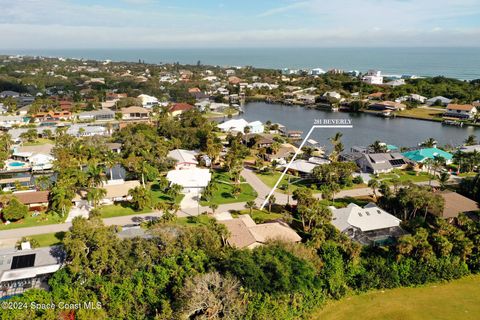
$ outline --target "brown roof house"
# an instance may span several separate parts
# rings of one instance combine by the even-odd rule
[[[301,237],[292,229],[286,223],[281,221],[277,221],[260,224],[256,224],[252,218],[248,215],[241,215],[237,218],[232,218],[224,220],[220,220],[219,222],[225,225],[230,233],[230,235],[227,241],[229,245],[240,249],[247,248],[251,249],[264,244],[270,240],[283,240],[289,242],[301,242]]]
[[[48,207],[49,199],[49,191],[34,191],[28,190],[30,191],[22,191],[13,193],[13,196],[19,200],[23,204],[28,206],[30,211],[39,210],[43,209]]]
[[[446,110],[444,114],[445,117],[450,117],[462,119],[472,119],[475,115],[477,112],[477,108],[474,106],[470,104],[448,104]]]
[[[459,214],[472,212],[480,210],[478,203],[466,197],[455,192],[449,191],[443,191],[439,193],[445,201],[444,208],[442,212],[433,212],[431,213],[441,218],[448,219],[450,220],[458,217]]]
[[[168,111],[172,116],[176,116],[181,114],[194,108],[192,105],[185,103],[175,103],[170,107]]]

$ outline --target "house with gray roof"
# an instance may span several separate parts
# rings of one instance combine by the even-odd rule
[[[107,109],[103,109],[101,110],[97,110],[85,112],[83,112],[78,115],[78,120],[83,121],[110,121],[115,119],[115,112],[111,110]]]
[[[332,213],[332,217],[331,224],[337,229],[355,241],[365,245],[385,244],[407,233],[400,227],[401,220],[382,209],[373,203],[366,204],[363,208],[351,202],[347,207],[338,209],[334,207],[329,207]]]
[[[409,163],[407,158],[401,154],[396,152],[389,153],[359,153],[357,158],[354,160],[362,172],[376,174],[382,173],[386,173],[390,172],[395,169],[405,169]]]
[[[426,100],[426,104],[430,106],[435,104],[439,101],[440,104],[446,106],[452,102],[452,100],[448,98],[441,96],[436,96]]]

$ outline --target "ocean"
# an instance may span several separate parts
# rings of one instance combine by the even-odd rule
[[[23,54],[62,57],[135,62],[140,59],[150,63],[167,63],[178,62],[182,64],[195,64],[199,61],[203,64],[225,66],[249,66],[280,69],[286,68],[297,69],[321,68],[327,70],[335,68],[347,71],[354,70],[364,72],[370,69],[381,70],[383,74],[392,75],[443,76],[465,80],[480,79],[480,48],[469,47],[463,48],[225,48],[191,49],[80,49],[24,50],[1,52],[7,54]]]

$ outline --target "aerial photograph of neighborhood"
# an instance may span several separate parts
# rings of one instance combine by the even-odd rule
[[[190,0],[0,0],[0,319],[16,320],[51,319],[170,319],[473,320],[480,319],[480,0],[264,0],[260,1]]]

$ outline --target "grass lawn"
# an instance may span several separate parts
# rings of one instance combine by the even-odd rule
[[[241,193],[235,198],[232,194],[233,185],[232,184],[228,173],[226,172],[218,171],[213,174],[212,182],[216,185],[217,189],[214,193],[210,202],[201,201],[201,206],[207,206],[211,203],[215,203],[219,205],[224,204],[240,202],[244,202],[256,199],[257,194],[253,188],[247,183],[240,183]],[[240,181],[244,182],[243,177]]]
[[[56,245],[60,244],[63,239],[65,235],[65,232],[58,232],[56,233],[52,233],[44,234],[29,236],[29,238],[30,238],[37,241],[38,242],[40,247],[44,247]]]
[[[396,114],[399,116],[403,116],[417,118],[421,119],[436,120],[442,120],[442,116],[445,111],[441,109],[437,110],[428,109],[422,108],[413,108],[413,109],[401,111]]]
[[[369,202],[373,202],[373,198],[367,196],[365,197],[357,197],[355,198],[351,197],[339,198],[334,200],[333,204],[336,208],[343,208],[347,206],[351,203],[354,203],[362,207],[369,203]],[[332,205],[332,201],[331,200],[327,200],[323,199],[325,200],[321,200],[321,203],[325,205],[330,206]]]
[[[120,216],[125,216],[138,214],[147,213],[153,211],[150,209],[146,209],[139,211],[134,210],[132,207],[127,204],[116,204],[114,205],[109,205],[100,207],[99,210],[102,218],[108,218]]]
[[[52,224],[63,223],[66,217],[63,218],[57,215],[52,214],[40,213],[38,216],[34,217],[31,216],[32,212],[29,212],[28,216],[21,220],[15,222],[11,222],[11,223],[7,225],[2,223],[0,226],[0,230],[7,230],[19,228],[32,227]]]
[[[269,221],[283,218],[282,214],[271,212],[273,213],[268,213],[268,211],[264,211],[256,209],[252,210],[252,214],[250,215],[250,209],[246,209],[233,213],[232,214],[233,217],[237,217],[244,214],[249,214],[256,223],[263,223]]]
[[[446,320],[454,319],[470,320],[479,319],[480,309],[480,276],[476,275],[442,284],[430,284],[423,287],[411,288],[403,288],[381,291],[377,291],[345,298],[327,305],[324,309],[314,313],[310,319],[317,319],[328,320],[332,319],[339,320],[355,319],[376,320]]]
[[[214,220],[213,218],[207,215],[201,215],[197,216],[185,217],[177,218],[174,224],[178,224],[184,226],[193,226],[191,227],[200,226],[206,226],[210,225],[210,221]]]
[[[125,216],[152,212],[152,209],[148,208],[138,211],[132,208],[129,203],[124,203],[122,204],[118,204],[103,206],[99,208],[100,213],[102,218],[108,218],[120,216]],[[169,196],[158,189],[158,184],[151,184],[152,198],[153,204],[156,204],[160,202],[175,203],[179,204],[183,198],[185,194],[179,194],[175,200],[175,201]]]
[[[22,144],[25,146],[33,146],[45,144],[52,144],[56,143],[52,140],[43,138],[39,138],[32,142],[26,142]]]
[[[419,172],[398,170],[394,170],[394,171],[390,173],[380,174],[376,178],[375,175],[371,175],[371,177],[380,180],[390,183],[391,182],[390,180],[397,178],[400,182],[404,182],[408,181],[415,182],[425,182],[430,180],[429,175],[425,172]],[[433,176],[432,179],[433,181]]]
[[[280,182],[276,191],[280,193],[287,194],[287,191],[280,188],[284,185],[288,183],[288,177],[290,177],[290,184],[289,188],[291,193],[300,187],[311,187],[313,180],[311,179],[304,179],[296,176],[285,174],[285,175],[281,182]],[[266,174],[262,173],[256,173],[257,177],[265,184],[270,187],[273,188],[275,184],[281,176],[281,172],[274,172]],[[348,190],[367,187],[367,184],[354,184],[351,186],[342,188],[342,190]],[[319,193],[319,190],[314,190],[314,193]]]

